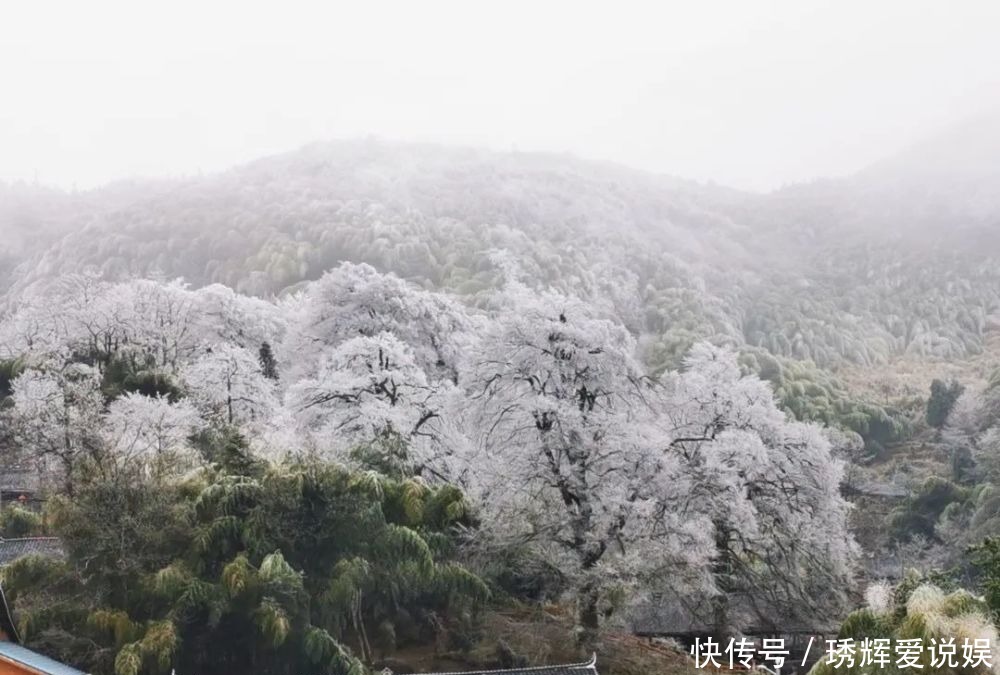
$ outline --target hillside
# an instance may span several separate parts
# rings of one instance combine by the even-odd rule
[[[972,158],[964,179],[942,185],[935,172],[912,169],[942,161],[935,142],[846,179],[791,187],[763,197],[561,156],[503,153],[365,141],[316,144],[210,176],[177,181],[120,185],[73,196],[11,186],[5,189],[0,216],[14,233],[17,272],[9,270],[9,300],[34,281],[59,273],[93,268],[108,276],[179,276],[196,286],[219,282],[245,293],[267,296],[293,289],[342,261],[366,262],[429,288],[451,289],[471,298],[495,285],[501,265],[491,253],[504,248],[533,285],[549,285],[602,302],[645,340],[650,362],[668,366],[696,339],[703,337],[764,348],[777,356],[812,360],[824,366],[883,363],[903,354],[952,359],[980,353],[998,310],[996,205],[987,198],[998,178]],[[961,145],[954,131],[945,139],[949,148]],[[969,159],[952,149],[950,161]]]
[[[841,621],[869,581],[898,580],[902,601],[919,580],[982,587],[970,549],[1000,531],[1000,378],[994,374],[1000,349],[1000,206],[987,148],[1000,144],[978,122],[851,176],[756,195],[564,156],[491,152],[371,141],[316,144],[203,178],[122,183],[80,194],[15,184],[0,191],[0,228],[7,235],[0,273],[7,284],[0,310],[0,453],[7,465],[35,466],[49,494],[39,514],[15,505],[1,513],[4,536],[51,530],[66,545],[63,561],[25,558],[1,571],[31,645],[99,673],[158,672],[174,662],[186,671],[299,668],[324,663],[328,672],[358,673],[383,661],[419,670],[578,660],[599,644],[607,673],[690,673],[687,657],[630,633],[685,636],[701,625],[720,631],[798,625],[827,628]],[[247,651],[248,633],[264,640]]]

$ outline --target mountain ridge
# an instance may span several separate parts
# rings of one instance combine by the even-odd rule
[[[890,188],[871,178],[893,162],[841,179],[816,181],[761,195],[558,154],[510,152],[369,140],[317,142],[207,176],[161,181],[139,181],[52,199],[44,189],[33,199],[10,187],[0,193],[0,220],[15,232],[41,230],[52,237],[22,238],[0,273],[8,282],[7,301],[55,274],[93,270],[108,277],[151,276],[183,277],[196,286],[221,282],[242,292],[266,296],[291,290],[344,260],[366,262],[426,287],[451,290],[472,300],[500,278],[495,253],[503,249],[533,284],[561,288],[603,304],[636,333],[647,336],[654,362],[670,362],[693,341],[705,337],[821,364],[881,362],[910,351],[949,359],[979,352],[990,317],[1000,310],[995,284],[1000,235],[991,225],[1000,205],[982,201],[990,216],[961,219],[963,192]],[[987,194],[994,174],[981,172],[973,189]],[[961,224],[961,237],[941,226],[943,222]],[[931,196],[923,202],[910,196],[914,192]]]

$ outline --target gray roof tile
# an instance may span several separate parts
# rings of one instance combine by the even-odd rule
[[[65,555],[60,539],[55,537],[29,537],[31,538],[0,539],[0,565],[5,565],[25,556],[35,554],[50,557],[61,558]]]

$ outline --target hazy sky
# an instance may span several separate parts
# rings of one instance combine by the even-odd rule
[[[27,179],[83,188],[130,175],[174,175],[211,171],[318,139],[366,136],[570,152],[688,177],[759,190],[813,177],[850,172],[946,124],[1000,105],[1000,2],[961,0],[766,0],[625,2],[531,1],[268,2],[199,0],[192,2],[3,0],[0,4],[0,179]]]

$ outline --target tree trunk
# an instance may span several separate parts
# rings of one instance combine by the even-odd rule
[[[722,641],[735,636],[735,627],[731,624],[730,607],[730,596],[734,590],[733,586],[731,552],[729,547],[731,531],[725,522],[717,521],[715,525],[716,556],[712,564],[712,571],[718,594],[711,599],[713,630],[717,639]]]
[[[600,620],[598,607],[599,595],[596,589],[589,584],[582,589],[578,599],[577,613],[578,633],[577,640],[579,645],[588,648],[593,647],[597,640]]]

